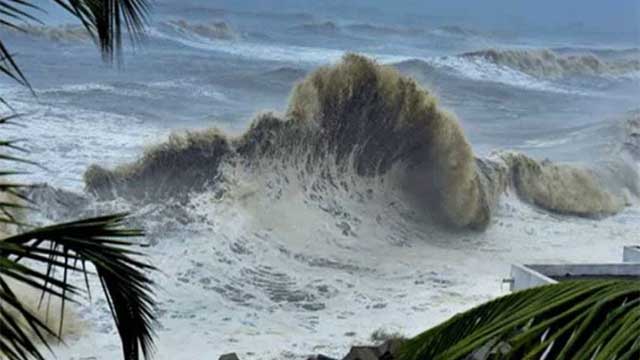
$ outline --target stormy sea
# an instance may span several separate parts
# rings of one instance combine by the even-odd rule
[[[375,330],[412,336],[461,311],[508,292],[503,282],[512,263],[603,262],[620,260],[622,246],[637,243],[640,225],[640,51],[638,37],[609,37],[577,30],[526,32],[492,31],[443,17],[387,16],[381,11],[334,6],[285,9],[253,8],[206,2],[156,1],[144,42],[127,51],[120,65],[105,65],[83,28],[60,17],[22,33],[3,29],[2,38],[12,47],[36,94],[6,79],[0,85],[0,95],[23,115],[20,125],[3,129],[6,138],[27,138],[28,157],[41,163],[41,169],[25,164],[27,181],[44,184],[30,192],[39,210],[29,220],[42,224],[116,212],[131,212],[131,224],[145,230],[145,260],[157,267],[158,359],[212,359],[223,353],[236,352],[244,359],[297,359],[313,353],[341,356],[350,345],[368,342]],[[57,359],[117,359],[122,350],[105,300],[96,295],[92,301],[71,306],[65,343],[55,348]]]

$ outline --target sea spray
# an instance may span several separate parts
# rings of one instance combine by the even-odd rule
[[[198,23],[191,23],[185,20],[181,19],[179,20],[175,20],[163,22],[158,26],[162,29],[166,28],[176,33],[184,35],[201,37],[210,40],[230,40],[239,38],[239,35],[233,31],[231,27],[226,22]]]
[[[229,139],[216,129],[211,129],[203,132],[190,132],[183,135],[177,134],[172,134],[167,142],[148,148],[140,159],[134,163],[122,165],[111,171],[106,170],[96,165],[89,167],[84,176],[88,189],[103,198],[112,198],[116,196],[116,192],[135,199],[152,199],[172,197],[177,198],[185,196],[191,191],[201,191],[209,183],[214,181],[219,164],[230,152]]]

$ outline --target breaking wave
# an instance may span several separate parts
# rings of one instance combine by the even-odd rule
[[[559,47],[551,49],[555,53],[563,55],[578,55],[588,53],[590,53],[602,58],[609,60],[610,59],[640,59],[640,48],[600,48],[578,47]]]
[[[235,169],[252,172],[254,178],[278,178],[279,186],[286,186],[296,179],[303,192],[327,188],[337,188],[357,192],[390,192],[428,218],[455,228],[483,229],[488,226],[499,199],[504,193],[515,193],[521,200],[553,212],[591,217],[614,214],[631,202],[638,192],[636,174],[626,179],[625,187],[604,182],[610,175],[605,168],[590,168],[535,160],[519,153],[501,152],[484,159],[477,159],[455,116],[441,108],[434,97],[410,78],[402,76],[395,70],[358,55],[346,55],[338,65],[319,68],[294,88],[285,115],[264,114],[257,117],[245,133],[237,137],[230,137],[215,129],[172,135],[168,141],[150,148],[137,161],[111,170],[93,164],[84,175],[87,191],[102,199],[121,197],[138,201],[186,197],[211,189],[223,196],[225,190],[219,185],[232,176]],[[622,159],[616,162],[617,168],[632,169]]]
[[[575,76],[598,76],[605,75],[618,76],[640,71],[640,60],[636,58],[622,58],[606,60],[592,53],[578,53],[574,52],[561,54],[550,49],[507,50],[490,49],[466,53],[460,56],[464,58],[482,59],[499,66],[504,66],[538,78],[559,78]]]
[[[343,25],[339,25],[332,21],[326,21],[324,22],[310,22],[300,25],[292,27],[291,30],[313,34],[335,35],[345,29],[348,32],[360,35],[377,36],[418,36],[422,37],[432,35],[459,38],[469,38],[482,36],[479,32],[459,26],[443,26],[429,30],[417,27],[406,27],[394,26],[366,23],[355,23]]]
[[[405,36],[424,36],[426,32],[425,30],[419,28],[403,27],[397,27],[366,23],[355,23],[357,24],[346,25],[345,28],[349,31],[354,33],[367,35],[372,36],[396,36],[400,35]]]
[[[238,36],[227,23],[223,22],[203,23],[191,23],[184,20],[172,20],[160,24],[160,28],[168,30],[176,34],[188,37],[198,37],[210,40],[227,40],[236,39]]]
[[[480,33],[476,31],[456,25],[447,25],[436,28],[432,33],[439,35],[458,37],[464,37],[462,38],[471,37],[476,37],[480,35]]]
[[[24,31],[19,31],[10,27],[5,27],[4,31],[8,31],[16,35],[24,35],[32,37],[45,39],[49,41],[66,43],[91,41],[91,37],[84,27],[77,25],[44,26],[43,26],[25,25],[20,28]]]
[[[283,66],[263,73],[260,76],[264,77],[270,80],[285,83],[293,83],[297,80],[302,80],[307,72],[303,69],[295,67]]]
[[[398,62],[394,65],[403,70],[410,70],[415,74],[422,76],[441,70],[452,73],[460,77],[477,81],[483,81],[500,83],[511,86],[538,91],[542,91],[564,93],[579,93],[579,90],[567,87],[560,84],[556,84],[544,79],[539,79],[511,68],[497,65],[493,63],[481,60],[456,56],[444,56],[425,60],[419,59],[412,59]]]
[[[307,23],[300,25],[292,27],[291,30],[301,32],[312,34],[332,35],[338,33],[341,29],[334,22],[330,21],[320,22]]]

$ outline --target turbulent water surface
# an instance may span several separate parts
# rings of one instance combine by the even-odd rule
[[[640,225],[638,162],[640,155],[640,51],[636,45],[531,38],[485,32],[454,25],[432,26],[356,21],[333,14],[282,13],[168,5],[159,4],[144,45],[126,56],[122,70],[102,65],[92,43],[75,25],[31,26],[26,33],[4,31],[3,37],[16,51],[38,95],[5,81],[0,94],[18,111],[26,114],[22,127],[4,128],[7,137],[32,139],[26,146],[47,169],[33,171],[27,180],[49,184],[31,193],[41,209],[32,219],[43,223],[117,211],[131,211],[133,224],[147,230],[149,261],[162,270],[153,276],[158,285],[158,359],[202,359],[233,351],[249,359],[298,358],[311,353],[342,354],[349,345],[365,342],[376,329],[412,335],[467,308],[505,292],[501,283],[513,262],[619,261],[622,245],[635,242]],[[121,350],[104,299],[73,308],[75,332],[55,352],[63,359],[115,359]]]

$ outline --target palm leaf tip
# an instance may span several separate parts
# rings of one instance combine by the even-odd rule
[[[104,0],[100,1],[92,0],[53,0],[81,21],[84,26],[97,42],[105,60],[112,61],[115,55],[120,53],[122,46],[122,28],[126,29],[133,43],[137,42],[143,37],[149,11],[149,0]]]
[[[156,322],[154,311],[154,284],[147,273],[156,269],[137,258],[139,254],[129,249],[135,244],[123,238],[141,235],[141,231],[123,228],[123,222],[127,214],[118,214],[44,227],[6,238],[0,242],[0,259],[7,261],[14,261],[13,269],[20,269],[24,272],[6,271],[5,275],[11,276],[18,281],[27,282],[46,293],[62,298],[62,311],[65,301],[72,300],[72,296],[78,293],[79,289],[69,284],[67,273],[73,271],[84,273],[87,287],[88,283],[85,262],[92,264],[103,289],[121,339],[125,360],[134,360],[151,357],[153,352],[154,326]],[[23,259],[43,263],[47,269],[41,271],[30,270],[16,262]],[[55,269],[62,271],[62,279],[54,275]],[[39,324],[33,323],[36,328]]]
[[[592,359],[596,360],[613,359],[637,359],[640,354],[640,281],[626,280],[591,280],[567,282],[530,289],[503,297],[456,316],[439,326],[425,332],[408,341],[400,351],[400,360],[436,359],[449,360],[472,358],[487,359],[501,358],[510,359]]]

